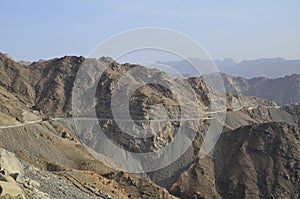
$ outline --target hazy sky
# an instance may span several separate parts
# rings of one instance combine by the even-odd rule
[[[66,55],[87,55],[99,43],[111,35],[134,28],[147,26],[169,28],[179,31],[193,38],[203,45],[214,59],[223,59],[228,56],[237,60],[267,57],[281,57],[289,59],[295,59],[300,58],[300,0],[238,0],[234,1],[226,0],[219,1],[209,0],[202,1],[156,0],[149,1],[143,0],[60,0],[43,1],[39,0],[2,0],[1,4],[0,51],[9,54],[17,60],[31,60],[46,59]]]

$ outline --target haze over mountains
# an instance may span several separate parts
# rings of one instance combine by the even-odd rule
[[[153,76],[170,86],[175,81],[162,71],[131,64],[120,64],[108,58],[88,59],[83,57],[69,56],[28,64],[17,63],[11,58],[0,53],[0,193],[0,197],[39,198],[99,198],[103,199],[116,198],[181,198],[185,199],[206,198],[300,198],[300,106],[295,104],[280,107],[273,101],[254,96],[221,92],[211,87],[200,77],[187,78],[178,83],[178,87],[183,90],[187,82],[195,92],[194,100],[198,108],[186,104],[188,108],[202,119],[193,123],[176,120],[186,106],[181,106],[177,96],[167,88],[158,84],[147,84],[148,77]],[[150,156],[159,163],[165,162],[159,151],[175,140],[179,125],[184,125],[186,130],[195,132],[195,137],[190,146],[181,157],[166,167],[140,175],[129,173],[108,167],[92,155],[86,146],[104,146],[109,143],[104,140],[97,139],[97,126],[101,126],[107,138],[117,146],[125,150],[137,153],[154,152],[156,156]],[[129,93],[128,81],[138,81],[144,84],[132,94],[129,103],[130,117],[143,129],[152,121],[157,110],[152,107],[163,106],[165,113],[157,112],[158,116],[166,116],[173,120],[167,120],[163,128],[146,139],[142,139],[130,135],[120,129],[111,111],[111,98],[117,84],[124,89],[124,93]],[[86,117],[91,109],[96,110],[99,120],[83,120],[83,134],[76,130],[72,114],[72,103],[74,83],[80,66],[84,62],[93,68],[84,71],[83,96],[88,95],[94,87],[97,92],[90,101],[84,101],[80,104]],[[226,116],[220,138],[211,152],[204,158],[200,158],[203,153],[202,144],[211,123],[218,113],[211,110],[214,100],[224,94],[226,100]],[[293,75],[279,80],[259,80],[256,87],[262,90],[277,84],[282,91],[288,83],[298,88],[298,76]],[[254,89],[253,84],[242,78],[224,77],[225,83],[232,92],[249,92]],[[283,92],[277,92],[278,99],[287,99],[282,103],[295,101],[293,96]],[[129,71],[141,68],[137,76],[133,76]],[[179,93],[188,99],[190,96],[186,89]],[[151,161],[146,157],[145,162],[151,166]],[[99,83],[96,77],[103,72]],[[105,63],[110,63],[108,68],[104,70]],[[111,160],[113,150],[107,158]],[[126,76],[125,81],[121,81],[122,76]]]
[[[300,60],[286,60],[281,58],[271,59],[260,59],[249,61],[243,61],[238,63],[231,59],[228,58],[222,61],[216,60],[215,63],[222,74],[221,75],[223,79],[225,88],[227,92],[232,93],[241,94],[249,96],[257,96],[274,101],[280,105],[284,105],[296,103],[300,103]],[[198,76],[202,74],[195,70],[192,64],[198,65],[204,67],[212,67],[213,63],[210,61],[205,61],[195,58],[188,61],[157,62],[171,67],[187,77],[192,76]],[[214,74],[209,75],[214,77]]]
[[[271,78],[276,78],[283,77],[287,75],[298,74],[300,73],[300,60],[288,60],[281,58],[268,58],[252,60],[248,60],[237,62],[229,58],[227,58],[222,61],[218,59],[214,61],[220,71],[221,72],[229,75],[236,76],[240,76],[246,78],[264,77]],[[181,60],[183,61],[158,62],[172,67],[176,70],[185,75],[193,76],[199,73],[195,71],[195,70],[189,61]],[[203,60],[196,58],[191,58],[190,60],[193,64],[201,66],[207,66],[212,65],[211,61]]]

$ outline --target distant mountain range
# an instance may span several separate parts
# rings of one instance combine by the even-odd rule
[[[235,76],[240,76],[245,78],[264,77],[273,78],[277,78],[293,74],[300,74],[300,60],[288,60],[281,58],[265,58],[253,60],[248,60],[237,62],[230,58],[227,58],[223,60],[216,60],[214,61],[220,71],[220,72]],[[198,73],[191,64],[208,68],[213,64],[210,60],[203,60],[196,58],[192,58],[188,60],[177,61],[163,62],[158,62],[156,63],[167,65],[178,71],[180,73],[189,76],[194,76],[198,74]]]

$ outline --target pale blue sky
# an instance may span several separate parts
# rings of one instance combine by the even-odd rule
[[[120,32],[134,28],[147,26],[169,28],[183,33],[193,38],[203,45],[214,59],[222,59],[226,57],[231,57],[237,60],[250,59],[265,57],[281,57],[289,59],[295,59],[300,58],[300,1],[296,0],[234,0],[204,1],[154,0],[150,1],[142,0],[54,0],[50,1],[32,0],[2,0],[1,5],[0,51],[11,54],[16,60],[31,60],[46,59],[66,55],[87,55],[99,43],[110,36]]]

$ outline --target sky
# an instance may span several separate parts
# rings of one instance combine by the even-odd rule
[[[158,27],[172,29],[180,32],[194,39],[204,47],[213,59],[222,59],[229,57],[238,61],[261,58],[282,57],[288,59],[300,59],[300,53],[300,1],[296,0],[211,0],[193,0],[189,1],[169,0],[154,0],[150,1],[142,0],[61,0],[42,1],[38,0],[2,0],[0,10],[1,25],[0,30],[0,52],[7,53],[17,60],[33,61],[68,55],[80,55],[87,56],[91,50],[101,42],[115,34],[135,28],[144,27]]]

